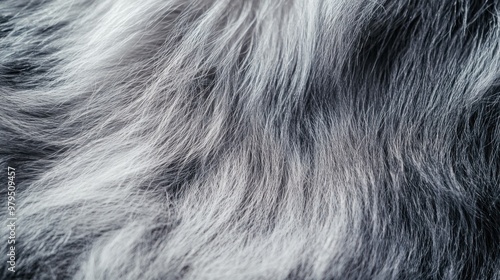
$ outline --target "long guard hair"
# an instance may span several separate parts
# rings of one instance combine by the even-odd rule
[[[15,274],[7,269],[9,227],[2,226],[1,279],[445,279],[500,279],[500,1],[490,0],[165,0],[4,0],[0,2],[0,115],[1,219],[7,221],[7,168],[16,168]]]

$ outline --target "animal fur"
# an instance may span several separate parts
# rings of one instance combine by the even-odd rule
[[[500,1],[453,0],[431,1],[407,0],[139,0],[3,0],[0,4],[0,163],[2,171],[2,221],[7,219],[7,167],[16,168],[16,273],[2,269],[0,279],[500,279]],[[0,233],[5,243],[1,261],[6,265],[8,227],[2,225]]]

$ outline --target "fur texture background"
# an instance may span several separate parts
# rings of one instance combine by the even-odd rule
[[[3,0],[0,4],[0,163],[2,171],[2,220],[6,220],[7,165],[16,168],[17,204],[16,274],[3,268],[0,275],[4,279],[500,279],[500,42],[499,1],[452,0],[432,1],[408,0],[195,0],[191,1],[129,0]],[[6,246],[0,261],[6,265],[8,227],[2,226],[0,235]]]

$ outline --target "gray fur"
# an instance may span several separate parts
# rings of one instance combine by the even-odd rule
[[[460,0],[434,1],[387,0],[383,1],[343,0],[161,1],[7,0],[0,2],[0,166],[17,168],[17,272],[2,270],[3,279],[37,279],[500,279],[500,51],[499,1]],[[5,225],[0,236],[9,236]]]

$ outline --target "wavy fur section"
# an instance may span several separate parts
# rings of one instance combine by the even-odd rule
[[[466,279],[500,279],[500,33],[498,1],[336,0],[227,0],[161,1],[5,0],[0,3],[0,166],[5,171],[9,165],[17,169],[17,273],[3,270],[2,279]],[[8,229],[3,225],[0,236],[8,236]],[[1,262],[6,264],[6,254],[2,253]]]

